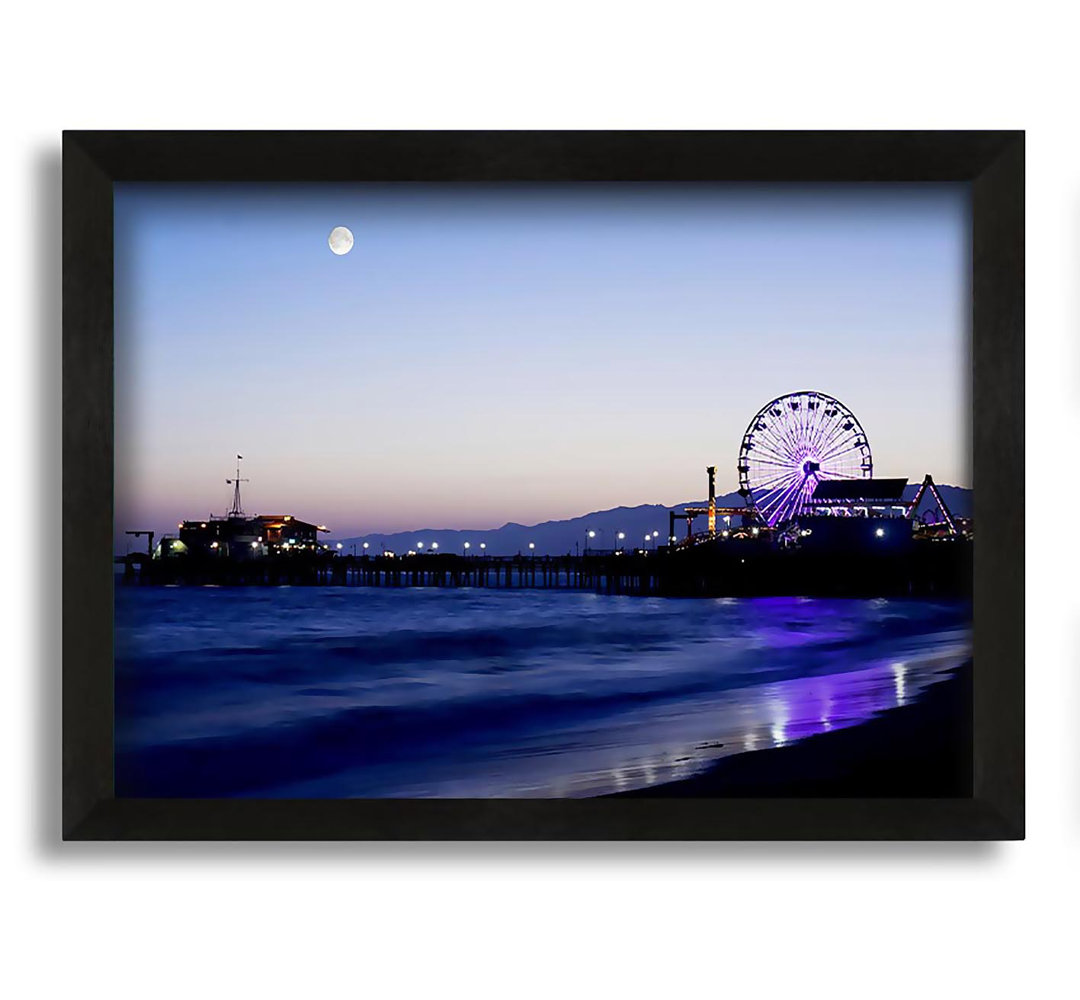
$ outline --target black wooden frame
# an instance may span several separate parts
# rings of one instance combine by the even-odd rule
[[[1024,134],[1020,132],[66,132],[63,147],[63,835],[64,839],[322,839],[1010,839],[1023,837],[1023,532],[1023,218]],[[120,181],[410,181],[969,181],[972,185],[972,422],[975,498],[974,793],[966,799],[255,800],[118,800],[113,793],[113,183]]]

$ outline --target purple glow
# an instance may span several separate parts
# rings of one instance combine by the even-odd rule
[[[826,479],[869,478],[872,474],[872,458],[866,435],[853,413],[835,398],[819,392],[801,391],[777,398],[765,405],[751,421],[744,435],[738,462],[741,490],[769,525],[773,526],[796,517],[806,509],[819,481]]]

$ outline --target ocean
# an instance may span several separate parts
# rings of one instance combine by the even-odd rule
[[[958,602],[782,598],[690,600],[609,596],[574,591],[325,587],[235,588],[116,586],[116,791],[124,797],[572,797],[601,795],[689,777],[724,755],[784,745],[815,733],[860,724],[883,710],[908,703],[971,655],[970,605]]]

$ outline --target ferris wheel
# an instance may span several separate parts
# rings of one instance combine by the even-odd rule
[[[850,409],[836,399],[821,392],[802,391],[782,396],[766,404],[751,421],[743,437],[738,460],[740,494],[767,524],[774,526],[797,517],[806,509],[819,480],[868,478],[872,477],[872,456],[865,432]]]

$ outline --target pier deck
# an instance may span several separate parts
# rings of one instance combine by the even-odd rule
[[[581,590],[613,594],[692,597],[767,596],[969,596],[971,591],[971,542],[956,540],[917,543],[900,553],[847,553],[842,556],[803,550],[786,551],[767,543],[752,542],[646,552],[553,556],[466,556],[438,553],[393,558],[331,554],[277,557],[244,560],[150,559],[142,552],[117,557],[127,584],[162,585],[279,586],[287,585]]]

